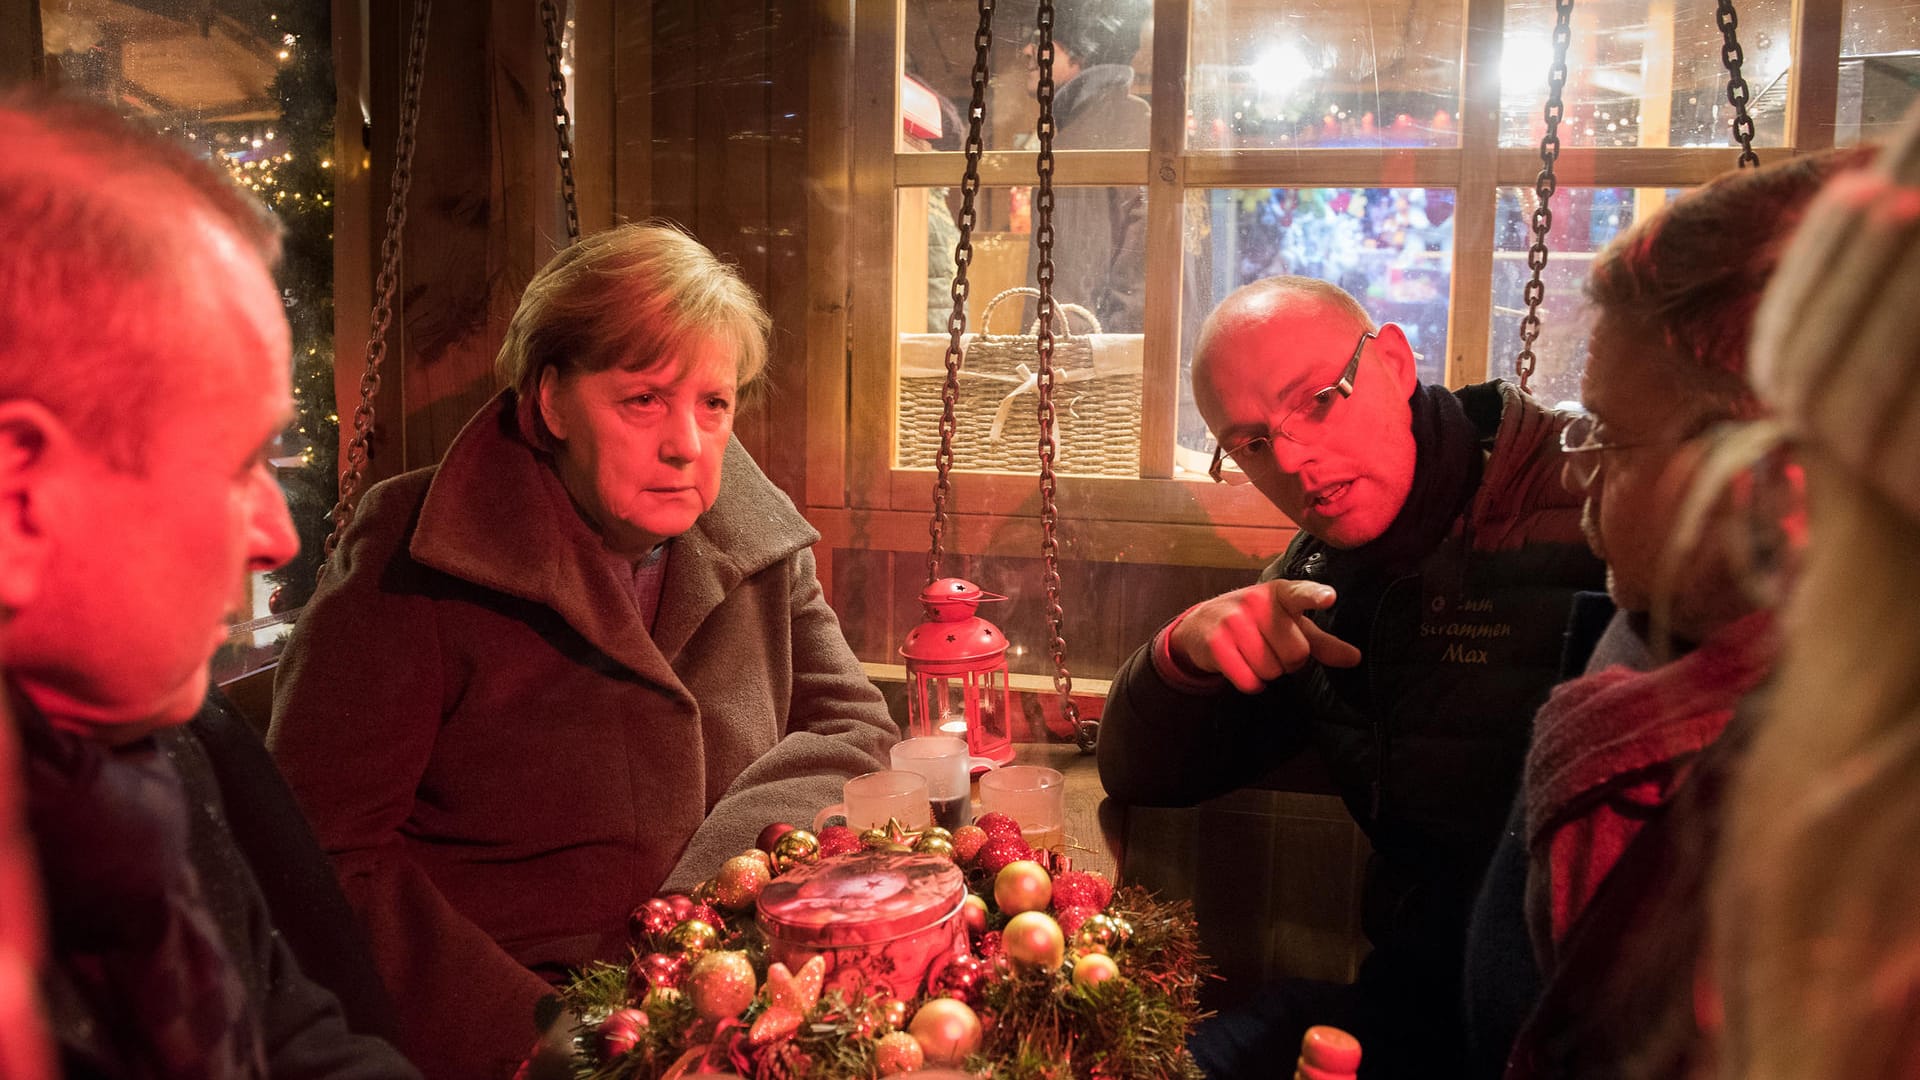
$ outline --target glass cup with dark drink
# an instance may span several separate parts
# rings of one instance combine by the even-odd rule
[[[903,740],[895,744],[890,754],[893,769],[915,772],[926,779],[933,823],[950,830],[971,822],[969,759],[967,743],[962,739],[950,736],[923,736]]]

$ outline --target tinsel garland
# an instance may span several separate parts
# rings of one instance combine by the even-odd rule
[[[1185,1080],[1202,1076],[1184,1047],[1193,1025],[1202,1017],[1197,993],[1208,972],[1189,904],[1159,902],[1139,887],[1119,887],[1103,912],[1127,933],[1106,949],[1069,930],[1069,962],[1051,970],[1010,964],[1000,952],[1000,933],[1009,918],[994,907],[994,874],[977,864],[967,870],[967,888],[987,905],[986,926],[973,945],[989,974],[972,998],[982,1028],[979,1049],[960,1065],[971,1076],[1004,1080]],[[939,991],[898,1002],[882,991],[852,1000],[831,988],[810,1000],[802,995],[792,1016],[763,1019],[770,1010],[797,1003],[791,993],[770,1000],[768,949],[749,909],[720,919],[710,949],[740,951],[751,964],[760,993],[737,1015],[703,1019],[686,993],[633,986],[627,967],[600,963],[581,972],[561,990],[562,1003],[579,1022],[572,1073],[579,1080],[662,1080],[719,1071],[759,1080],[841,1080],[887,1076],[881,1043]],[[1109,953],[1118,976],[1102,981],[1076,980],[1071,972],[1087,951]],[[789,973],[779,966],[777,982],[787,989]],[[1090,913],[1076,908],[1076,926]]]

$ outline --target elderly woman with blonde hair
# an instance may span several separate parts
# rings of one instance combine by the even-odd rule
[[[774,820],[803,820],[837,796],[844,778],[881,767],[898,730],[846,644],[814,573],[815,532],[730,435],[740,394],[766,366],[768,317],[743,281],[695,240],[668,226],[647,223],[588,236],[553,260],[527,288],[497,361],[505,389],[462,430],[440,463],[372,487],[297,628],[279,673],[270,743],[363,921],[398,1008],[407,1049],[429,1076],[473,1080],[509,1075],[534,1040],[536,1005],[571,968],[625,956],[627,914],[641,899],[702,881]]]
[[[1920,115],[1917,110],[1873,168],[1842,176],[1828,186],[1790,247],[1756,320],[1755,381],[1805,470],[1807,548],[1784,613],[1785,647],[1775,692],[1731,796],[1715,891],[1715,969],[1726,1020],[1720,1043],[1721,1075],[1748,1078],[1908,1078],[1920,1076],[1920,662],[1920,315]]]

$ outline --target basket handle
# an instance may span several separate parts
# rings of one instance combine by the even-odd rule
[[[1060,303],[1056,301],[1053,307],[1059,316],[1064,331],[1063,336],[1069,338],[1074,336],[1070,323],[1067,318],[1068,314],[1079,315],[1089,328],[1081,336],[1103,333],[1103,329],[1098,319],[1089,309],[1077,303]],[[1027,336],[1037,336],[1038,332],[1038,317],[1028,326]]]
[[[1040,294],[1038,289],[1030,286],[1016,286],[1002,291],[990,299],[981,314],[979,333],[984,337],[996,336],[990,332],[990,320],[995,309],[1003,300],[1016,295],[1033,297],[1037,300]],[[1053,308],[1063,327],[1068,327],[1065,337],[1073,337],[1065,312],[1076,311],[1091,325],[1093,334],[1101,332],[1100,324],[1090,311],[1079,305],[1070,303],[1063,306],[1057,299],[1053,301]],[[1035,327],[1030,333],[1037,333],[1037,321]]]

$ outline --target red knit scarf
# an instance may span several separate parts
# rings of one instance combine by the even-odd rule
[[[1663,807],[1697,753],[1718,738],[1739,700],[1766,677],[1775,653],[1771,614],[1762,612],[1723,627],[1692,653],[1646,673],[1615,665],[1560,685],[1537,714],[1525,781],[1529,867],[1526,904],[1530,935],[1544,971],[1551,973],[1557,949],[1615,863],[1647,820]]]

